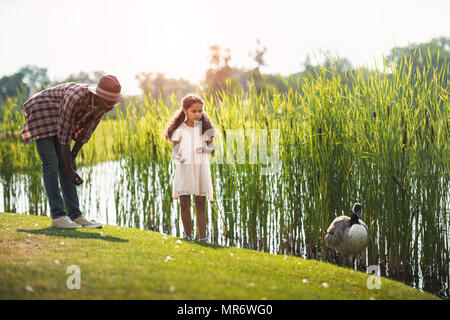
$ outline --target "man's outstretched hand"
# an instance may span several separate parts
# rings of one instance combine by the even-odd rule
[[[82,178],[79,176],[75,170],[71,170],[71,172],[67,171],[66,167],[65,169],[64,167],[63,172],[76,186],[80,185],[84,182]]]
[[[84,182],[82,178],[77,174],[76,170],[75,157],[73,157],[71,152],[70,149],[70,145],[61,145],[62,156],[64,163],[64,167],[63,172],[76,186],[80,185]]]

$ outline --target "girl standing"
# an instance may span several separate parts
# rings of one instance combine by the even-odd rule
[[[208,155],[214,153],[214,146],[213,142],[214,132],[214,126],[211,120],[203,110],[205,104],[201,97],[191,94],[186,96],[182,100],[182,108],[176,112],[167,125],[164,134],[165,139],[173,144],[172,155],[176,163],[176,169],[173,184],[173,199],[180,199],[181,215],[182,221],[184,228],[184,238],[192,239],[190,207],[191,195],[194,195],[198,229],[200,241],[207,241],[206,230],[206,198],[211,201],[213,198],[213,193],[210,169]]]

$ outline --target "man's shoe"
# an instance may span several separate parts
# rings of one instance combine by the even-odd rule
[[[52,219],[51,226],[53,227],[65,229],[73,229],[82,227],[81,225],[74,222],[67,216],[62,216],[55,219]]]
[[[103,225],[102,224],[95,221],[90,221],[87,219],[86,219],[84,215],[82,215],[72,221],[80,225],[84,228],[102,228]]]

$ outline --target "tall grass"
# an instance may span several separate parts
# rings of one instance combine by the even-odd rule
[[[213,242],[332,261],[337,258],[324,244],[323,238],[327,227],[336,216],[350,213],[353,202],[360,201],[363,206],[363,218],[369,228],[369,244],[355,266],[362,270],[368,265],[379,265],[383,274],[419,286],[444,296],[449,296],[449,266],[450,158],[449,136],[450,128],[448,83],[444,83],[443,73],[448,71],[448,64],[439,72],[430,68],[416,71],[417,78],[412,77],[411,62],[403,58],[398,66],[387,66],[385,62],[383,73],[361,69],[339,73],[323,67],[306,79],[288,79],[285,84],[291,89],[283,94],[272,89],[257,94],[254,85],[249,92],[222,93],[216,96],[205,97],[206,111],[217,125],[216,150],[211,166],[215,197],[209,208],[209,234]],[[129,101],[125,112],[117,112],[116,120],[108,119],[102,121],[89,143],[83,147],[78,160],[80,164],[87,165],[106,160],[120,160],[122,170],[111,174],[121,174],[120,183],[110,188],[116,198],[118,223],[180,235],[179,205],[171,198],[174,165],[170,158],[171,148],[161,135],[167,121],[180,105],[174,97],[168,104],[146,97],[142,100]],[[226,161],[226,150],[239,148],[226,140],[232,130],[239,130],[258,141],[267,132],[269,150],[276,148],[271,144],[270,131],[277,128],[280,134],[279,149],[281,170],[269,176],[260,174],[266,165],[259,160],[254,164],[250,158],[250,148],[254,147],[249,138],[245,138],[246,163],[240,163],[236,157],[231,163]],[[1,141],[0,175],[3,186],[5,203],[10,203],[14,172],[35,172],[39,163],[34,145],[22,146],[14,135],[9,135]],[[2,124],[8,133],[11,126],[20,127],[23,121],[19,114],[7,114]],[[32,185],[38,183],[35,179],[30,179]]]

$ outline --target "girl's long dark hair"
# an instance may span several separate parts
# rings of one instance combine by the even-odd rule
[[[193,104],[198,103],[205,105],[205,103],[202,98],[197,95],[193,94],[189,94],[182,99],[182,108],[174,113],[171,119],[166,126],[163,132],[163,136],[167,141],[171,142],[171,137],[174,131],[185,121],[186,117],[183,111],[189,109]],[[202,136],[207,130],[214,129],[208,132],[208,138],[215,136],[214,131],[215,131],[215,127],[213,123],[207,114],[203,110],[202,116],[200,120],[202,123]]]

